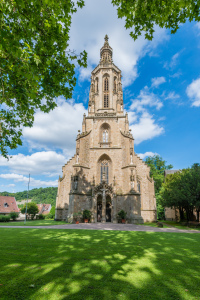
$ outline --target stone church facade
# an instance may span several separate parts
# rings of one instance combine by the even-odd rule
[[[156,221],[156,201],[154,193],[154,184],[153,179],[149,177],[150,169],[134,152],[134,139],[129,128],[128,113],[124,114],[123,103],[123,96],[121,80],[121,70],[112,62],[112,49],[108,42],[108,38],[106,35],[104,44],[100,51],[100,62],[96,68],[91,72],[91,86],[89,96],[88,115],[83,115],[82,131],[78,133],[76,140],[76,153],[62,168],[62,177],[59,177],[58,186],[58,191],[56,203],[56,220],[62,220],[73,221],[73,217],[74,213],[81,212],[85,209],[91,210],[92,214],[91,222],[117,222],[117,214],[122,209],[127,212],[127,221],[130,223],[142,223],[145,221]]]

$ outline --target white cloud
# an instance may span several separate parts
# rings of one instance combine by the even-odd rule
[[[155,155],[158,155],[158,153],[154,152],[156,153],[150,152],[146,152],[144,153],[136,154],[142,159],[143,159],[147,157],[151,156],[151,157]]]
[[[165,98],[166,101],[168,99],[172,100],[180,98],[180,95],[176,94],[173,90],[173,92],[170,92]]]
[[[125,29],[125,19],[118,19],[117,14],[117,8],[112,5],[111,1],[107,0],[85,0],[85,7],[79,9],[77,13],[72,16],[72,24],[70,32],[71,39],[70,40],[70,48],[79,52],[86,50],[88,54],[88,69],[94,68],[99,62],[100,56],[100,48],[103,46],[105,34],[108,34],[110,46],[113,48],[113,61],[122,70],[123,80],[123,85],[128,86],[134,81],[137,76],[137,63],[140,58],[156,49],[157,45],[168,39],[167,31],[164,29],[157,28],[155,34],[154,40],[150,42],[142,36],[135,41],[129,36],[129,31]],[[90,78],[90,72],[83,69],[80,69],[81,74],[80,76],[82,80]]]
[[[23,174],[40,175],[56,176],[61,172],[61,168],[66,162],[66,157],[53,151],[43,151],[41,152],[37,152],[31,155],[27,155],[27,156],[23,154],[14,155],[8,160],[2,157],[0,157],[0,166],[5,166],[10,168],[11,172]]]
[[[183,51],[179,51],[181,52],[178,52],[172,56],[171,60],[169,62],[165,62],[164,67],[164,68],[168,69],[172,69],[177,65],[179,56],[181,55],[179,54]]]
[[[138,112],[140,112],[145,111],[145,107],[149,106],[150,107],[155,107],[158,111],[163,105],[159,98],[153,93],[149,92],[148,88],[146,87],[142,90],[141,90],[139,95],[136,99],[132,100],[132,103],[130,107],[130,110],[135,110]]]
[[[30,180],[30,186],[33,187],[38,187],[47,186],[45,187],[54,186],[54,187],[58,186],[58,182],[57,180],[51,181],[47,181],[37,180],[31,177]],[[0,178],[11,180],[14,180],[14,182],[19,182],[28,183],[29,179],[28,177],[18,174],[12,173],[10,174],[0,174]]]
[[[151,87],[156,87],[156,88],[160,85],[166,82],[165,76],[164,78],[163,76],[161,77],[152,78],[151,82],[152,80],[152,83]]]
[[[200,22],[198,22],[197,24],[196,22],[196,26],[199,30],[200,28]]]
[[[135,140],[135,144],[138,144],[145,140],[148,140],[160,135],[164,133],[164,128],[155,123],[155,121],[151,115],[149,113],[145,112],[144,112],[140,118],[138,123],[131,125],[130,127],[132,130],[133,136]]]
[[[186,92],[188,96],[191,100],[192,102],[192,106],[199,107],[200,107],[200,78],[199,78],[195,80],[193,80],[193,82],[187,87]]]
[[[62,149],[68,157],[73,155],[75,150],[75,141],[78,130],[82,128],[82,123],[83,115],[86,111],[82,103],[67,102],[59,98],[58,101],[58,106],[54,110],[47,114],[40,112],[36,112],[35,116],[35,120],[34,124],[32,128],[23,128],[23,135],[24,137],[32,148],[36,148],[48,150],[51,149]]]

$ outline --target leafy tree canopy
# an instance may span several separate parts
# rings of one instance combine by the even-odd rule
[[[150,156],[146,158],[145,162],[150,168],[150,176],[153,177],[155,184],[155,193],[156,195],[159,191],[161,187],[164,180],[164,171],[167,170],[171,169],[174,167],[170,164],[171,165],[167,165],[165,160],[163,160],[161,156],[157,155],[153,155],[155,156]]]
[[[159,0],[150,0],[152,1],[144,0],[112,0],[113,5],[118,6],[118,17],[121,18],[125,17],[125,25],[126,29],[134,28],[130,35],[136,40],[144,31],[145,35],[145,38],[151,40],[155,31],[155,26],[157,25],[162,28],[167,28],[171,29],[171,33],[176,33],[180,25],[181,24],[186,22],[186,20],[193,21],[200,21],[200,4],[199,0],[169,0],[165,1]]]
[[[73,89],[76,83],[75,72],[75,61],[81,66],[86,67],[86,52],[84,51],[78,55],[68,49],[69,35],[72,14],[76,12],[77,7],[83,7],[85,1],[59,0],[1,0],[0,5],[0,109],[0,151],[6,158],[8,153],[8,148],[12,149],[22,144],[22,126],[31,127],[33,124],[35,110],[39,109],[44,112],[48,112],[53,109],[56,105],[55,97],[62,95],[67,99],[71,97]]]
[[[167,175],[166,179],[160,191],[161,202],[163,206],[168,207],[175,207],[179,209],[181,219],[185,218],[184,217],[183,213],[185,210],[187,217],[188,221],[193,219],[193,211],[196,207],[197,214],[197,218],[199,221],[200,201],[200,164],[194,164],[191,168],[185,169],[173,174]]]
[[[39,208],[38,210],[37,204],[33,203],[34,202],[31,202],[27,203],[27,214],[35,216],[39,211]],[[26,211],[26,204],[24,204],[24,206],[21,210],[22,213],[24,214]]]
[[[57,187],[48,187],[46,188],[37,188],[30,190],[29,191],[29,199],[32,199],[33,202],[38,204],[41,203],[45,204],[50,204],[53,206],[57,205],[56,204]],[[23,191],[23,192],[12,193],[4,192],[0,193],[1,196],[9,196],[16,197],[14,198],[18,201],[22,200],[27,199],[27,191]],[[18,205],[19,208],[21,208],[20,206]]]
[[[161,204],[159,192],[164,181],[164,171],[167,170],[171,169],[174,167],[170,164],[171,165],[167,165],[165,160],[163,160],[161,156],[157,155],[153,155],[155,156],[150,156],[146,158],[145,162],[150,168],[150,176],[153,177],[154,181],[155,192],[157,207],[157,215],[158,219],[163,219],[165,216],[164,210],[164,206]]]

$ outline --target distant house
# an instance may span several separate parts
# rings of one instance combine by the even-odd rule
[[[0,196],[0,215],[7,215],[12,212],[17,212],[17,213],[21,211],[19,209],[16,202],[15,197],[5,196]]]
[[[39,211],[38,215],[39,214],[48,214],[50,212],[51,208],[51,204],[37,204]]]

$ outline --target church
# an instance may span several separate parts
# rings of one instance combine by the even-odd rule
[[[91,211],[91,222],[107,222],[118,223],[117,215],[119,211],[124,210],[127,214],[126,218],[128,223],[140,223],[156,220],[156,202],[154,190],[154,182],[150,175],[150,169],[138,155],[134,151],[134,138],[129,127],[128,114],[124,113],[122,84],[121,79],[122,75],[120,70],[113,62],[112,57],[113,51],[109,44],[107,35],[106,34],[104,44],[100,51],[100,62],[92,72],[87,116],[83,114],[82,131],[78,132],[76,139],[76,153],[62,168],[62,177],[59,177],[58,184],[58,192],[56,202],[56,220],[65,220],[68,222],[73,222],[74,214],[80,212],[86,209]]]

